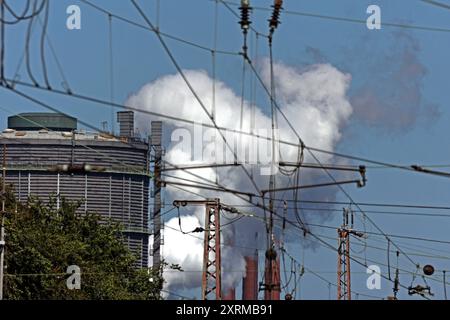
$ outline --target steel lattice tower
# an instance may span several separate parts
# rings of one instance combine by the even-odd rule
[[[220,301],[222,297],[221,288],[221,270],[220,225],[220,203],[219,199],[213,199],[206,202],[205,224],[204,245],[203,272],[202,279],[202,299],[207,300],[209,295],[215,292],[215,299]]]
[[[351,281],[350,258],[350,237],[351,229],[353,226],[353,213],[351,213],[351,226],[349,226],[349,216],[350,210],[344,208],[343,217],[343,222],[342,226],[338,230],[338,249],[337,292],[337,300],[351,300]]]

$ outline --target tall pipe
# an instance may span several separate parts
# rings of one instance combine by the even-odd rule
[[[222,300],[236,300],[236,294],[235,289],[234,287],[230,287],[222,296]]]
[[[249,256],[245,256],[246,267],[246,271],[245,276],[243,279],[242,300],[258,300],[258,252],[256,251],[254,255]]]
[[[272,300],[280,300],[281,287],[280,272],[280,260],[278,257],[275,262],[275,267],[273,273],[274,284],[276,284],[275,290],[273,291],[272,296]]]
[[[265,282],[266,288],[265,287],[264,298],[266,300],[280,300],[280,295],[281,291],[280,284],[280,261],[279,257],[274,257],[270,259],[266,258]]]

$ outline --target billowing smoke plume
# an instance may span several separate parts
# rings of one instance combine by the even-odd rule
[[[329,150],[333,150],[341,135],[340,129],[348,120],[352,113],[352,108],[346,95],[352,76],[341,72],[329,64],[317,64],[304,69],[298,69],[278,63],[274,65],[277,97],[281,108],[291,123],[300,134],[307,145],[312,145]],[[127,105],[140,109],[144,109],[194,121],[210,124],[208,117],[186,85],[181,76],[176,74],[162,77],[144,86],[127,100]],[[179,264],[186,272],[167,272],[166,278],[168,287],[176,287],[192,288],[200,286],[203,251],[202,234],[185,235],[180,232],[178,218],[172,218],[166,224],[163,254],[167,262]],[[225,245],[222,252],[223,258],[223,282],[225,288],[236,285],[242,278],[245,267],[244,256],[250,248],[265,246],[265,229],[261,219],[247,217],[223,228],[222,240]],[[167,149],[165,159],[170,163],[184,166],[196,163],[213,163],[218,160],[212,155],[215,148],[213,140],[205,138],[201,149],[194,148],[194,156],[191,150],[194,143],[183,141],[188,139],[185,131],[178,129],[167,133],[175,140]],[[216,119],[218,126],[240,130],[241,99],[224,82],[216,81]],[[215,181],[228,188],[256,192],[253,185],[240,167],[226,167],[218,169],[197,169],[189,171],[200,177]],[[270,136],[271,123],[269,110],[253,106],[248,101],[244,101],[242,129],[250,133],[251,122],[255,124],[255,129],[266,129],[266,135]],[[175,199],[200,199],[193,194],[198,193],[206,197],[219,197],[223,203],[237,205],[247,203],[231,194],[208,191],[190,187],[187,193],[168,185],[166,192],[166,202]],[[211,112],[213,81],[205,71],[184,71],[203,103]],[[180,209],[182,230],[186,232],[204,224],[204,209],[199,207],[195,208],[184,207]],[[284,119],[278,114],[279,138],[297,143],[298,140]],[[281,146],[282,161],[298,161],[299,148],[291,146]],[[259,167],[246,165],[247,169],[252,172],[256,183],[262,190],[268,186],[268,177],[260,175]],[[175,181],[169,175],[204,183],[206,182],[183,171],[171,171],[163,178],[168,181]],[[302,175],[302,184],[318,182],[318,174],[306,170]],[[320,198],[325,200],[334,198],[336,190],[330,189],[319,193]],[[147,128],[151,118],[139,115],[137,122],[141,128]],[[268,63],[264,60],[260,67],[263,78],[269,79]],[[250,148],[254,143],[249,136],[241,136],[237,139],[242,141],[243,145]],[[165,120],[164,124],[172,129],[184,125],[170,120]],[[232,221],[237,215],[228,214],[228,219],[224,217],[222,224]],[[331,160],[330,155],[318,155],[321,161],[326,162]],[[193,128],[188,128],[194,142],[198,135]],[[212,129],[204,129],[202,134],[211,138]],[[252,207],[241,210],[255,212]],[[227,136],[229,143],[233,140],[234,136]],[[216,134],[215,141],[221,141],[220,136]],[[312,161],[306,154],[305,161]],[[260,235],[255,242],[256,232]]]
[[[428,70],[421,62],[419,56],[421,49],[417,41],[409,34],[402,32],[392,33],[392,40],[387,42],[383,36],[383,44],[392,43],[391,47],[377,50],[373,42],[368,42],[366,49],[358,50],[356,59],[363,60],[358,64],[354,64],[360,68],[359,72],[364,79],[357,86],[355,91],[351,96],[351,103],[354,108],[356,118],[362,121],[366,125],[392,132],[408,131],[418,124],[424,124],[436,119],[440,113],[438,107],[432,103],[424,99],[423,92],[423,82]]]

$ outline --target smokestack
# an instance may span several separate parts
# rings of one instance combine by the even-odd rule
[[[245,256],[246,267],[246,271],[245,276],[243,279],[242,300],[258,300],[258,252],[255,250],[255,254],[251,256]]]
[[[236,300],[235,289],[236,288],[232,288],[228,289],[226,293],[222,295],[222,300]]]
[[[280,260],[278,257],[274,263],[276,264],[274,270],[273,278],[276,285],[274,290],[272,292],[272,300],[280,300],[281,287],[280,272]]]
[[[265,283],[266,286],[264,296],[264,300],[280,300],[280,294],[281,290],[280,283],[280,261],[277,255],[266,255]],[[271,252],[272,250],[276,254],[276,252],[272,248]]]
[[[134,112],[132,111],[119,111],[121,112],[117,112],[117,121],[119,122],[120,126],[120,131],[119,135],[122,137],[133,137],[134,135]]]

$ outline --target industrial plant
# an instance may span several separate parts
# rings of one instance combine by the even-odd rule
[[[237,305],[239,312],[257,312],[279,300],[354,300],[447,299],[450,239],[445,219],[450,219],[448,188],[450,148],[444,146],[449,135],[446,78],[450,7],[441,0],[396,1],[378,0],[370,4],[363,1],[209,0],[188,1],[176,0],[78,0],[68,1],[32,0],[0,0],[0,249],[0,299],[247,300],[222,306]],[[179,314],[191,315],[187,302]],[[208,303],[193,311],[206,311]]]
[[[6,183],[11,186],[17,199],[24,202],[30,197],[37,197],[42,201],[49,201],[50,197],[55,198],[57,210],[63,198],[80,203],[79,212],[95,212],[103,217],[122,224],[128,245],[139,258],[139,267],[148,266],[149,210],[149,144],[145,141],[134,137],[134,120],[132,112],[118,112],[118,119],[120,126],[120,137],[115,137],[107,133],[85,131],[77,129],[77,119],[69,116],[55,113],[22,113],[8,117],[8,125],[2,132],[0,139],[2,150],[0,158],[6,169]]]

